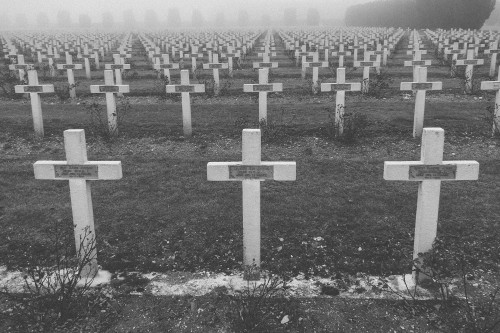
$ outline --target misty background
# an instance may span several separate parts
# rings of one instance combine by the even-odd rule
[[[280,25],[285,23],[284,15],[286,8],[295,12],[297,24],[306,23],[308,11],[314,10],[318,16],[318,24],[343,25],[346,8],[359,3],[369,2],[369,0],[224,0],[176,0],[172,1],[152,0],[55,0],[26,0],[22,1],[0,0],[2,10],[0,14],[0,27],[16,29],[41,28],[55,28],[61,20],[61,12],[69,12],[69,19],[72,26],[77,27],[83,23],[99,29],[103,24],[103,20],[112,20],[115,28],[130,27],[134,22],[137,27],[153,28],[167,23],[168,13],[177,10],[183,27],[193,26],[193,18],[199,18],[198,26],[229,26],[240,25],[242,16],[247,16],[248,20],[247,25],[266,24]]]

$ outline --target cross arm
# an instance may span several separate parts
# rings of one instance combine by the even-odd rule
[[[437,165],[426,165],[419,161],[413,161],[393,162],[389,161],[384,163],[384,179],[387,180],[414,181],[420,181],[429,179],[442,180],[477,180],[479,173],[479,163],[476,161],[445,161]]]
[[[321,92],[340,91],[361,91],[361,83],[321,83]]]
[[[482,82],[481,83],[481,90],[500,90],[500,81],[484,81]]]
[[[189,85],[166,85],[166,92],[169,93],[181,93],[185,92],[192,93],[201,93],[205,92],[205,85],[203,84],[191,84]]]
[[[179,69],[179,64],[177,63],[171,63],[167,64],[156,64],[152,67],[156,70],[165,69]]]
[[[283,90],[283,84],[281,83],[273,83],[269,84],[244,84],[243,88],[244,92],[282,92]]]
[[[442,90],[442,82],[401,82],[400,89],[400,90],[404,91],[417,90]]]
[[[129,85],[90,85],[90,89],[91,93],[129,93],[130,91]]]
[[[105,69],[131,69],[130,64],[105,64]]]
[[[256,180],[262,180],[291,181],[296,180],[296,162],[263,162],[259,165],[243,165],[242,162],[211,162],[207,164],[207,180],[212,181],[239,181],[247,179]]]
[[[80,165],[70,165],[65,161],[37,161],[34,165],[34,173],[36,179],[66,180],[71,179],[107,180],[122,179],[122,169],[120,161],[89,161]]]
[[[75,70],[79,69],[83,69],[83,68],[82,64],[57,64],[57,69],[61,70],[62,69],[75,69]]]
[[[54,91],[54,86],[52,85],[17,85],[13,88],[15,88],[15,93],[53,93]]]
[[[253,63],[253,67],[254,69],[261,68],[278,68],[278,62],[255,62]]]

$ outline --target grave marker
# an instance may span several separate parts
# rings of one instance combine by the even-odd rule
[[[261,220],[260,215],[260,182],[265,180],[288,181],[294,181],[296,178],[296,162],[269,162],[261,161],[261,131],[258,129],[244,129],[242,136],[242,162],[211,162],[207,164],[207,181],[242,181],[243,219],[243,257],[244,279],[249,280],[260,280],[260,239],[261,235],[260,228]]]
[[[91,85],[90,88],[91,93],[106,93],[106,99],[109,133],[112,135],[118,135],[118,126],[117,121],[118,117],[116,108],[116,104],[115,93],[129,93],[129,85],[114,85],[113,72],[112,70],[105,70],[104,75],[105,85]]]
[[[496,133],[500,133],[500,68],[499,71],[497,81],[485,81],[481,82],[481,90],[496,90],[495,105],[493,115],[492,134],[495,135]]]
[[[66,64],[57,64],[57,68],[61,70],[66,70],[67,72],[67,76],[68,80],[70,97],[72,98],[76,98],[76,88],[73,70],[82,69],[83,69],[82,65],[80,64],[73,64],[72,61],[72,56],[68,53],[70,52],[66,52]]]
[[[181,70],[181,85],[166,85],[166,93],[181,93],[182,97],[183,130],[184,136],[188,137],[192,135],[191,110],[190,93],[201,93],[205,92],[205,85],[201,84],[190,84],[189,77],[189,70]]]
[[[338,135],[342,136],[343,132],[344,117],[345,103],[345,91],[361,91],[361,83],[345,83],[345,68],[337,68],[337,83],[321,83],[321,91],[323,92],[336,91],[335,125]]]
[[[86,266],[82,272],[82,277],[87,278],[92,278],[98,273],[97,256],[97,251],[95,247],[95,235],[94,220],[91,193],[91,186],[88,180],[114,180],[122,178],[122,173],[121,162],[117,161],[88,161],[87,156],[85,136],[84,130],[78,129],[64,131],[64,141],[66,156],[66,161],[37,161],[34,165],[34,173],[36,179],[50,180],[68,180],[69,182],[74,229],[76,250],[77,254],[84,255],[81,251],[89,250],[93,248],[93,253],[90,253],[90,264]]]
[[[42,113],[40,93],[54,93],[54,85],[39,85],[38,77],[36,70],[28,70],[28,85],[15,85],[15,93],[30,93],[31,106],[32,110],[33,123],[34,127],[35,135],[40,138],[44,136],[43,118]]]
[[[267,94],[271,92],[283,92],[283,87],[282,83],[276,83],[268,84],[268,75],[269,71],[268,67],[263,69],[259,69],[259,84],[244,84],[243,88],[244,92],[259,92],[259,122],[267,122]]]
[[[402,82],[400,86],[400,90],[405,91],[412,91],[417,90],[415,101],[414,119],[413,132],[413,137],[420,137],[422,134],[424,119],[425,104],[426,90],[442,90],[442,82],[427,82],[427,67],[418,67],[418,82]]]
[[[424,253],[430,251],[437,234],[437,227],[441,181],[464,180],[477,180],[479,173],[479,163],[475,161],[443,161],[444,141],[444,130],[440,128],[425,128],[422,135],[421,156],[421,161],[393,162],[384,162],[384,179],[396,181],[418,181],[419,183],[414,242],[413,259],[417,259],[419,253]],[[412,273],[415,281],[420,280],[429,279],[425,274],[419,274],[418,269]]]

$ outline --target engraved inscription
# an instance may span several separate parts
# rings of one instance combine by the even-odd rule
[[[332,84],[331,87],[332,90],[335,91],[342,91],[351,90],[351,85],[349,84]]]
[[[41,86],[25,86],[24,88],[24,92],[35,93],[43,92],[43,87]]]
[[[264,68],[270,68],[272,67],[272,63],[268,63],[262,62],[263,63],[259,63],[259,67]]]
[[[467,65],[477,65],[478,61],[476,60],[464,60],[464,64]]]
[[[54,168],[55,174],[55,178],[70,178],[75,179],[73,178],[84,179],[98,179],[98,165],[55,165]]]
[[[63,69],[74,69],[75,67],[75,65],[73,64],[64,64],[63,67]]]
[[[209,64],[209,68],[212,69],[220,69],[222,68],[222,64],[221,64],[211,63],[213,64]]]
[[[421,66],[425,65],[425,61],[412,61],[412,64],[416,66]]]
[[[432,83],[412,83],[412,90],[431,90],[432,88]]]
[[[415,166],[409,166],[409,180],[422,180],[433,179],[437,180],[456,179],[456,175],[457,167],[456,165],[419,165]]]
[[[162,64],[161,63],[160,68],[167,69],[171,69],[173,68],[173,64]]]
[[[273,85],[271,84],[261,84],[257,85],[253,85],[253,89],[254,93],[255,91],[262,92],[266,92],[273,91]]]
[[[274,179],[274,170],[273,166],[246,166],[240,165],[242,166],[229,166],[229,179],[239,179],[243,180],[248,179]]]
[[[365,66],[370,67],[368,66],[373,66],[373,62],[369,62],[363,61],[361,63],[360,61],[360,66]]]
[[[111,69],[122,69],[123,67],[123,65],[121,64],[113,64],[109,67],[111,67]]]
[[[99,91],[102,92],[117,92],[119,91],[119,87],[117,86],[99,86]]]
[[[310,67],[322,67],[322,62],[311,62],[310,65]]]
[[[175,86],[175,92],[194,92],[194,86],[188,85],[182,85],[178,86]]]

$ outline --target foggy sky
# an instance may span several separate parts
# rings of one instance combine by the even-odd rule
[[[116,22],[121,22],[123,18],[123,10],[133,9],[136,21],[142,22],[146,11],[151,8],[156,12],[160,21],[164,21],[169,8],[178,7],[182,21],[190,22],[193,9],[199,9],[203,14],[205,21],[213,21],[217,12],[223,12],[227,21],[234,21],[237,17],[239,10],[243,9],[248,11],[251,20],[259,20],[263,14],[268,14],[273,21],[280,21],[283,17],[283,9],[290,7],[297,9],[297,18],[301,20],[305,19],[308,8],[317,8],[322,19],[331,18],[343,18],[346,8],[351,5],[369,1],[367,0],[165,0],[29,0],[0,0],[1,8],[6,11],[1,15],[7,15],[13,22],[18,14],[24,13],[30,22],[36,23],[36,18],[39,12],[45,12],[53,24],[56,20],[57,12],[61,10],[66,10],[70,12],[72,21],[77,23],[79,14],[88,14],[94,22],[101,22],[103,12],[111,11]]]

